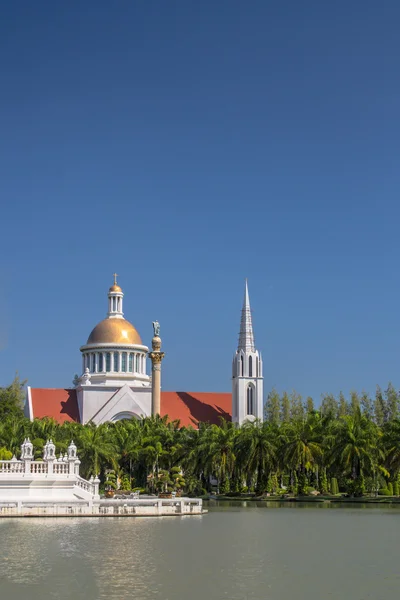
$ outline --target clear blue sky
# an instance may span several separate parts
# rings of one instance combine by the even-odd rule
[[[163,373],[164,389],[195,391],[230,391],[231,358],[236,346],[244,282],[248,276],[257,347],[263,352],[266,392],[273,386],[319,397],[321,393],[364,388],[373,393],[376,383],[400,385],[399,189],[400,185],[400,5],[399,1],[273,2],[264,1],[85,1],[24,0],[2,3],[0,25],[0,188],[1,200],[0,385],[10,383],[16,370],[34,386],[52,387],[69,386],[81,365],[79,347],[107,310],[106,293],[116,270],[125,293],[125,314],[149,344],[155,317],[160,321],[166,358]]]

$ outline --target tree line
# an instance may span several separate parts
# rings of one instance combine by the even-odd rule
[[[369,494],[399,495],[400,453],[400,394],[390,383],[384,392],[378,387],[373,400],[365,393],[351,392],[350,397],[325,395],[317,408],[310,396],[304,400],[297,392],[279,394],[273,389],[268,396],[265,407],[265,422],[246,422],[240,427],[221,419],[220,425],[201,423],[198,430],[160,416],[106,423],[99,425],[68,422],[60,424],[51,419],[36,419],[32,422],[23,415],[24,384],[17,377],[9,387],[0,388],[0,460],[19,455],[21,442],[29,436],[34,446],[35,457],[39,459],[45,442],[51,438],[56,445],[57,454],[65,453],[72,438],[77,446],[83,478],[99,474],[103,485],[112,470],[125,490],[138,489],[150,491],[173,489],[192,495],[202,495],[212,490],[213,479],[217,480],[219,493],[233,495],[242,493],[306,495],[312,493],[331,494],[344,493],[354,496]]]

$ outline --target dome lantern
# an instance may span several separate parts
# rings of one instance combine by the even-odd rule
[[[123,318],[123,312],[122,308],[123,304],[123,293],[121,287],[117,283],[117,279],[118,275],[114,272],[114,281],[113,285],[109,288],[108,297],[108,312],[107,314],[108,318]]]

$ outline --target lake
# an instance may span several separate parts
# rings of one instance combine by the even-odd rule
[[[399,554],[400,508],[388,506],[345,506],[331,507],[320,504],[273,505],[238,503],[210,505],[210,512],[204,516],[148,518],[88,518],[0,519],[0,600],[84,599],[89,600],[111,599],[214,600],[323,600],[327,599],[354,600],[392,600],[397,597],[400,584]]]

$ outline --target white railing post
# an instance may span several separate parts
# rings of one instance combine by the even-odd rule
[[[69,469],[69,474],[72,475],[76,474],[75,466],[75,462],[77,458],[77,448],[72,439],[71,442],[69,446],[67,451],[68,455]]]
[[[30,441],[29,436],[28,438],[24,440],[24,442],[21,447],[21,458],[24,464],[24,472],[26,473],[30,473],[31,471],[31,464],[33,457],[33,445]]]
[[[94,495],[97,499],[99,496],[99,488],[100,480],[98,476],[96,475],[95,479],[93,481],[94,491]]]

